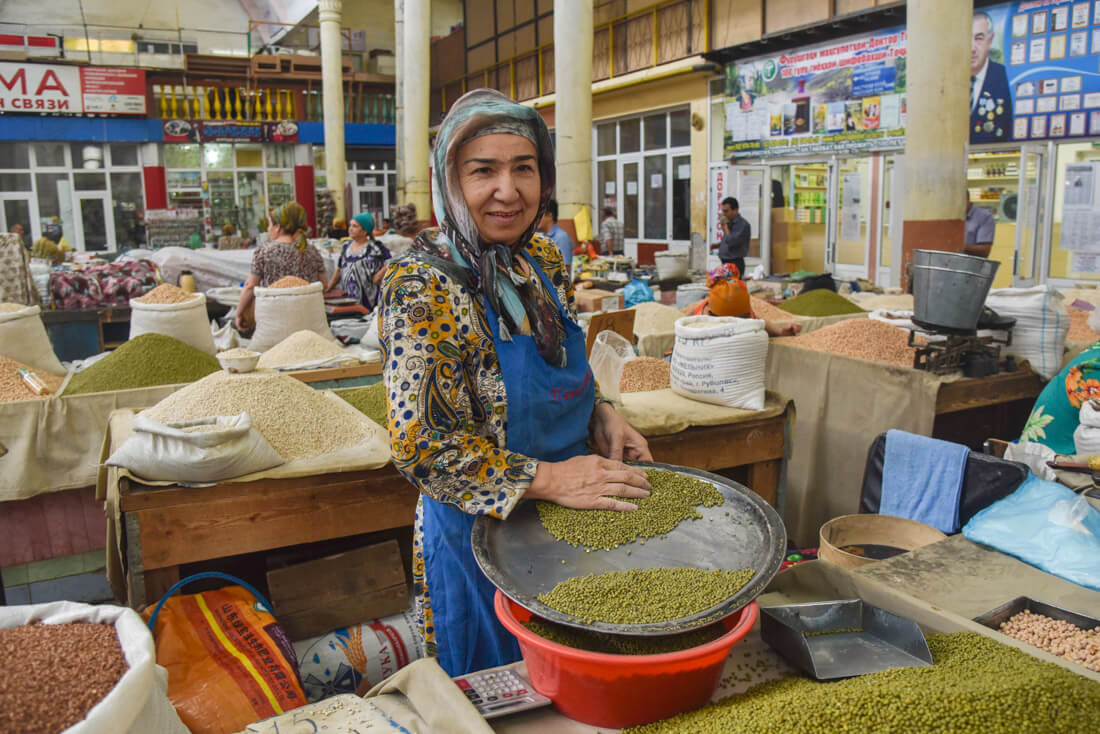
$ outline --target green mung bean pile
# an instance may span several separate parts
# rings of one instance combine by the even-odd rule
[[[902,668],[830,682],[819,682],[799,676],[768,682],[704,707],[665,720],[624,730],[628,734],[669,734],[688,731],[706,734],[710,732],[832,734],[839,732],[1041,732],[1045,734],[1095,731],[1100,703],[1100,684],[976,633],[964,632],[926,637],[935,663],[932,667]]]
[[[347,402],[383,428],[388,428],[388,408],[384,382],[380,382],[373,385],[361,388],[336,391],[336,395]]]
[[[727,630],[721,624],[713,624],[701,629],[679,634],[650,637],[615,635],[578,629],[537,619],[522,623],[524,627],[540,637],[565,646],[592,652],[620,655],[647,655],[669,653],[698,647],[721,637]]]
[[[756,572],[752,568],[734,571],[687,568],[650,568],[575,577],[559,583],[552,591],[538,596],[539,601],[554,609],[586,623],[601,622],[616,624],[651,624],[681,619],[712,607],[731,597],[749,582]]]
[[[697,519],[703,517],[696,508],[700,505],[708,507],[723,505],[725,499],[712,484],[690,476],[662,470],[650,470],[646,472],[652,488],[649,498],[629,501],[637,504],[637,509],[629,513],[606,510],[578,510],[547,502],[537,502],[537,509],[543,526],[551,535],[575,547],[582,546],[594,549],[609,550],[642,538],[654,537],[670,532],[686,519]]]
[[[65,389],[64,395],[73,395],[175,384],[192,383],[221,369],[215,357],[177,339],[157,333],[146,333],[129,340],[100,360],[83,370],[73,375]]]

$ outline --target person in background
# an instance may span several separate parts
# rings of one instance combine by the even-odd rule
[[[772,180],[771,199],[771,205],[772,209],[780,209],[785,208],[785,197],[782,183],[778,180],[774,179]]]
[[[601,208],[601,218],[599,238],[604,247],[607,254],[612,255],[622,255],[624,251],[624,224],[616,218],[615,210],[610,206]]]
[[[328,238],[340,240],[347,238],[349,235],[349,224],[342,218],[337,218],[333,220],[332,225],[327,234]]]
[[[381,220],[380,229],[378,232],[379,236],[390,232],[392,229],[390,218],[384,216]]]
[[[992,212],[987,208],[973,205],[970,199],[969,189],[967,190],[966,201],[965,235],[963,253],[979,257],[988,257],[994,237],[995,229],[995,222]]]
[[[751,225],[739,214],[739,204],[736,198],[728,197],[721,202],[723,237],[717,249],[720,261],[724,264],[735,264],[741,277],[745,271],[745,258],[748,254],[751,237]]]
[[[418,230],[418,219],[415,205],[411,203],[394,207],[392,211],[392,223],[390,229],[380,237],[380,241],[390,252],[392,257],[397,257],[405,253],[413,243],[413,238]]]
[[[574,244],[569,234],[558,226],[558,204],[556,200],[550,199],[537,228],[538,231],[548,236],[554,241],[562,255],[567,273],[571,266]]]
[[[749,293],[740,276],[740,272],[734,264],[726,263],[708,272],[707,286],[709,290],[708,297],[689,308],[692,315],[710,315],[753,319],[758,318],[753,312]],[[761,318],[765,323],[765,330],[770,337],[783,337],[797,335],[801,329],[801,325],[794,323],[784,325]]]
[[[251,271],[245,282],[236,311],[236,323],[239,330],[246,331],[254,325],[247,314],[251,312],[255,286],[266,287],[284,277],[295,276],[310,282],[325,282],[325,266],[321,253],[307,242],[308,217],[304,208],[294,200],[269,212],[267,232],[269,239],[255,250],[252,259]]]
[[[373,238],[374,224],[373,215],[368,212],[363,212],[353,217],[348,229],[350,237],[343,245],[339,258],[337,267],[326,285],[326,290],[331,290],[339,285],[347,297],[355,299],[369,311],[373,311],[378,300],[379,286],[385,273],[385,266],[390,257],[390,252],[377,240]]]
[[[218,240],[218,250],[235,250],[244,248],[244,239],[236,235],[236,227],[231,223],[226,223],[223,228],[223,234]]]
[[[31,243],[30,238],[25,235],[25,230],[22,224],[16,223],[10,227],[10,233],[18,236],[19,240],[24,246],[27,249],[31,249]]]

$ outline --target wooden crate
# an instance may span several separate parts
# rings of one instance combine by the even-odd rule
[[[291,640],[300,640],[326,633],[334,629],[402,612],[409,607],[408,586],[397,540],[389,541],[270,571],[267,575],[270,597],[279,623]]]

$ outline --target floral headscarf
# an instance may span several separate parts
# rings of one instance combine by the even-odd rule
[[[565,366],[564,326],[551,301],[543,297],[542,284],[538,279],[528,280],[516,274],[512,265],[516,250],[529,242],[553,192],[556,175],[552,143],[545,122],[535,109],[514,102],[493,89],[477,89],[461,97],[449,111],[440,128],[433,153],[433,208],[441,228],[422,232],[416,239],[415,249],[450,260],[471,272],[475,286],[484,294],[499,317],[499,333],[503,340],[510,341],[512,333],[530,332],[542,357],[550,364]],[[461,193],[457,169],[457,155],[461,146],[479,136],[500,133],[519,135],[531,141],[537,150],[541,189],[538,211],[527,229],[515,243],[484,242]]]
[[[295,245],[300,253],[304,253],[308,243],[306,234],[309,226],[307,212],[297,201],[290,201],[270,211],[271,219],[286,232],[295,237]]]

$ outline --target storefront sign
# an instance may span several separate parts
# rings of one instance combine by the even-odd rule
[[[146,98],[145,71],[140,69],[96,67],[80,67],[83,106],[86,113],[124,114],[146,115]]]
[[[167,142],[224,142],[233,143],[256,142],[293,143],[298,142],[298,124],[292,121],[272,122],[226,121],[199,121],[172,119],[163,122],[163,139]]]
[[[813,154],[838,154],[903,148],[906,118],[906,28],[898,27],[771,56],[737,61],[726,66],[726,157],[757,158]],[[969,130],[971,144],[1100,135],[1100,74],[1095,73],[1100,61],[1100,3],[1075,0],[1028,0],[979,9],[974,15],[970,59],[971,86]]]
[[[144,115],[146,110],[145,70],[116,67],[82,67],[26,63],[0,63],[0,112],[71,114],[127,114]]]

